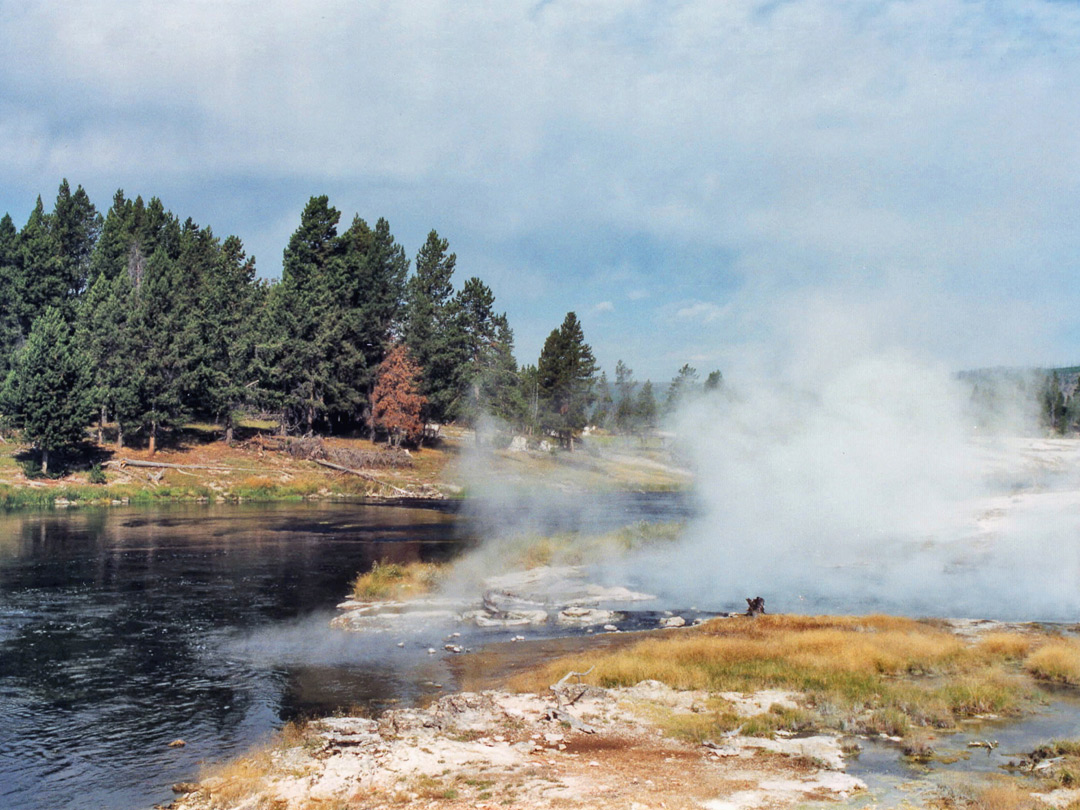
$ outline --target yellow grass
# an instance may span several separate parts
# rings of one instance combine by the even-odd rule
[[[233,806],[240,801],[259,792],[266,784],[272,769],[271,751],[267,748],[257,750],[243,757],[204,769],[200,774],[201,793],[205,796],[212,808],[221,808]]]
[[[1080,640],[1061,639],[1048,642],[1031,653],[1024,660],[1024,668],[1034,676],[1044,680],[1080,686]]]
[[[443,566],[432,563],[415,562],[402,564],[385,561],[377,561],[371,570],[358,576],[352,583],[352,594],[355,599],[363,601],[404,599],[425,594],[431,591],[438,583],[443,571]]]
[[[721,619],[672,635],[649,638],[617,651],[578,655],[550,662],[539,671],[516,677],[511,686],[525,690],[542,690],[569,671],[584,671],[594,667],[587,681],[604,687],[627,686],[652,678],[676,688],[747,692],[768,688],[791,689],[805,694],[818,726],[904,735],[917,726],[952,726],[962,717],[986,713],[1005,714],[1018,712],[1031,691],[1002,668],[1014,647],[1006,644],[998,658],[990,661],[987,648],[969,646],[956,636],[915,620],[883,616],[845,617],[762,616]],[[684,732],[693,737],[709,725],[725,731],[734,721],[721,710],[713,713],[710,720],[690,721]],[[807,719],[801,715],[765,718],[765,729],[803,727]]]
[[[978,648],[993,658],[1003,658],[1011,660],[1022,660],[1040,643],[1039,639],[1032,635],[1012,632],[999,632],[985,634],[978,642]]]
[[[976,791],[969,806],[975,810],[1041,810],[1047,806],[1033,797],[1030,792],[1015,784],[1004,783],[986,786]]]

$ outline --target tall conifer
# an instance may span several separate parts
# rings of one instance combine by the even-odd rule
[[[41,451],[42,472],[48,474],[50,454],[76,444],[81,439],[92,412],[92,406],[87,394],[89,382],[88,363],[85,355],[73,342],[65,316],[59,308],[49,307],[34,323],[24,345],[18,352],[13,370],[9,375],[4,395],[27,439]]]

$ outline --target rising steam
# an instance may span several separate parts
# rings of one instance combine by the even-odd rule
[[[1031,387],[996,393],[991,414],[974,408],[971,382],[928,352],[904,349],[894,333],[885,341],[865,320],[825,307],[825,316],[792,326],[781,351],[762,352],[727,375],[724,390],[687,403],[670,421],[683,462],[693,469],[696,510],[681,541],[605,560],[596,577],[660,595],[661,607],[730,610],[745,607],[744,597],[764,596],[769,609],[780,612],[840,612],[1069,621],[1080,617],[1080,453],[1075,440],[1045,438],[1038,430]],[[503,558],[508,526],[528,526],[541,533],[557,526],[588,532],[609,528],[620,517],[604,514],[604,498],[552,498],[552,487],[488,478],[474,516],[486,541],[468,563],[477,574]]]
[[[724,395],[691,403],[673,420],[682,448],[692,462],[702,509],[677,549],[651,554],[630,564],[640,583],[684,604],[730,608],[744,597],[763,595],[772,609],[787,612],[883,612],[918,615],[1075,620],[1080,610],[1078,535],[1080,519],[1075,442],[1033,438],[1030,401],[1001,401],[993,435],[973,423],[970,386],[943,365],[897,349],[862,353],[817,341],[818,351],[804,349],[797,366],[735,381]]]

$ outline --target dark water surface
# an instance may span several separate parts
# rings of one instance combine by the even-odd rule
[[[444,557],[453,549],[453,515],[439,510],[376,506],[296,504],[248,506],[176,506],[165,508],[80,510],[0,516],[0,808],[137,808],[170,798],[169,784],[195,776],[200,760],[213,761],[245,749],[286,720],[350,691],[350,702],[376,701],[408,691],[393,679],[378,678],[378,667],[328,667],[325,662],[289,661],[288,649],[276,651],[259,643],[257,632],[266,627],[289,628],[305,638],[304,621],[320,631],[354,575],[377,559],[412,560]],[[187,741],[185,748],[168,748],[175,738]]]
[[[327,624],[353,577],[379,559],[402,561],[443,559],[459,551],[478,524],[447,508],[319,503],[92,509],[0,515],[0,810],[74,809],[131,810],[171,799],[170,784],[197,777],[200,762],[214,762],[244,751],[290,719],[357,706],[374,710],[455,687],[456,679],[445,655],[429,655],[427,641],[411,641],[401,648],[393,636],[366,637],[329,630]],[[605,504],[612,527],[648,518],[673,519],[685,514],[685,502],[664,496],[620,496]],[[169,748],[179,738],[188,745]]]

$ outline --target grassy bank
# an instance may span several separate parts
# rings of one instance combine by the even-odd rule
[[[248,428],[247,440],[228,444],[214,425],[193,425],[175,432],[159,451],[152,455],[144,448],[85,443],[77,454],[57,463],[58,472],[48,478],[35,471],[36,458],[29,448],[8,443],[0,454],[0,509],[36,508],[88,504],[144,503],[163,501],[190,501],[225,502],[290,500],[341,497],[400,497],[404,493],[427,497],[452,494],[439,489],[448,460],[455,453],[451,442],[406,456],[396,455],[393,464],[373,463],[358,476],[323,467],[313,461],[261,440],[258,431]],[[321,446],[332,453],[348,453],[378,462],[389,450],[365,440],[333,438],[321,441]]]
[[[688,486],[689,475],[664,464],[664,449],[609,439],[604,443],[596,441],[577,452],[516,452],[477,444],[471,430],[445,426],[440,439],[408,454],[392,453],[384,444],[356,438],[331,437],[317,440],[328,453],[363,459],[355,464],[340,464],[361,473],[352,474],[329,468],[258,439],[259,434],[272,435],[272,424],[247,425],[244,440],[230,445],[221,440],[221,429],[213,425],[190,425],[173,433],[154,456],[145,448],[87,444],[52,478],[33,473],[37,458],[30,448],[10,442],[0,445],[0,509],[47,508],[56,505],[143,503],[159,501],[267,501],[336,498],[460,497],[495,482],[500,486],[517,483],[530,487],[574,487],[596,491],[630,489],[663,491]],[[138,464],[157,463],[181,467],[144,467],[124,463],[130,460]]]
[[[770,734],[778,730],[799,731],[813,728],[849,733],[882,733],[909,738],[926,728],[952,728],[965,718],[989,714],[1004,716],[1019,714],[1037,699],[1040,682],[1080,683],[1080,643],[1038,633],[996,633],[971,643],[928,623],[893,617],[826,617],[764,616],[753,619],[742,617],[715,620],[700,627],[645,639],[622,649],[559,658],[513,680],[511,687],[527,691],[544,689],[566,673],[592,670],[585,681],[602,687],[629,686],[644,680],[657,680],[679,689],[746,692],[770,688],[800,692],[806,700],[799,709],[778,711],[750,723],[730,710],[726,701],[717,701],[709,712],[669,718],[672,733],[704,740],[742,726],[743,733]]]

